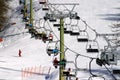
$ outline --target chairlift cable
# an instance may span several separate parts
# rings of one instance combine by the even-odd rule
[[[114,77],[113,73],[111,73],[111,71],[107,68],[105,64],[103,64],[107,71],[110,73],[114,80],[117,80],[115,76]]]
[[[79,56],[83,56],[84,57],[89,58],[92,59],[90,58],[97,59],[89,56],[88,56],[80,54],[79,53],[67,47],[63,42],[62,44],[67,48],[69,49],[67,50],[69,50],[74,53],[77,54],[79,54]],[[55,33],[50,26],[49,26],[51,29],[56,38],[60,41],[56,34]],[[49,24],[49,23],[48,22],[48,24]]]
[[[91,64],[93,60],[92,58],[89,63],[89,71],[91,75],[88,79],[89,80],[91,80],[93,76],[94,77],[100,77],[104,79],[105,80],[105,78],[103,76],[99,75],[93,74],[91,70]]]

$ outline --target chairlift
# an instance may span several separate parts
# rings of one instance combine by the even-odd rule
[[[65,31],[64,29],[64,33],[67,34],[73,33],[72,32],[71,27],[67,27]],[[71,25],[66,25],[69,26]]]
[[[48,5],[46,4],[45,3],[42,9],[44,11],[48,11],[49,9]]]
[[[120,74],[120,69],[115,69],[111,71],[114,73],[112,74]]]
[[[44,43],[45,42],[46,42],[48,38],[47,35],[46,29],[43,27],[40,28],[36,30],[39,32],[36,34],[36,39],[42,39]]]
[[[70,34],[71,35],[75,36],[73,35],[79,35],[79,27],[76,25],[71,25],[72,30]]]
[[[88,41],[87,46],[86,44],[86,49],[88,53],[94,53],[99,52],[99,46],[97,41]]]
[[[48,43],[47,47],[46,51],[47,49],[47,53],[50,57],[52,53],[54,56],[57,56],[59,52],[59,45],[58,41],[52,41]]]
[[[64,31],[66,31],[66,28],[64,28]],[[60,28],[57,29],[60,31]]]
[[[47,30],[49,31],[46,30],[46,37],[45,41],[49,41],[49,42],[53,41],[53,33],[52,35],[51,31]]]
[[[63,76],[70,77],[75,77],[76,75],[74,71],[71,71],[71,68],[67,69],[69,70],[63,70]]]
[[[81,30],[80,35],[77,36],[78,43],[79,42],[88,42],[88,33],[86,31],[82,31]]]
[[[28,22],[29,20],[29,18],[27,17],[23,17],[23,21],[25,22]]]
[[[46,0],[40,0],[39,3],[40,4],[45,4],[46,2]]]
[[[54,18],[48,20],[51,22],[55,22],[58,21]]]
[[[117,65],[117,54],[114,52],[108,51],[105,51],[101,52],[100,58],[103,62],[103,64],[113,65]]]
[[[60,24],[55,24],[52,26],[56,27],[60,27]]]
[[[72,33],[71,22],[72,22],[71,19],[67,18],[65,22],[66,31],[65,29],[64,32],[65,34],[69,34]]]

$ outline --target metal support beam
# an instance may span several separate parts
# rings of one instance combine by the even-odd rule
[[[27,18],[27,0],[25,0],[24,5],[24,18]]]
[[[64,59],[65,59],[64,46],[64,23],[63,18],[60,18],[60,62]],[[63,75],[63,70],[65,69],[63,65],[60,65],[59,78],[59,80],[65,80],[65,77]]]
[[[33,9],[32,0],[30,0],[30,25],[31,23],[33,28]]]

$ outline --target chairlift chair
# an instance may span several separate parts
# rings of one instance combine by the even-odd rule
[[[75,75],[76,77],[75,72],[66,70],[63,70],[63,76],[71,77],[75,77]]]
[[[65,24],[66,30],[64,30],[65,35],[66,34],[68,34],[72,33],[72,29],[71,26],[72,20],[68,18],[65,20]]]
[[[55,22],[58,21],[54,18],[50,18],[49,21],[51,22]]]
[[[49,9],[48,5],[46,4],[44,4],[42,10],[44,11],[48,11]]]
[[[64,28],[64,31],[66,31],[66,28]],[[60,31],[60,28],[57,29]]]
[[[69,34],[72,33],[71,26],[69,25],[66,25],[70,27],[66,27],[66,31],[65,29],[64,31],[65,34]]]
[[[48,43],[47,47],[46,51],[47,49],[47,53],[50,57],[52,53],[54,56],[57,56],[59,52],[59,46],[58,41],[52,41]]]
[[[104,64],[113,65],[117,65],[117,54],[114,52],[108,51],[104,51],[102,52],[101,53],[100,58],[103,62],[104,60]]]
[[[71,25],[72,30],[70,34],[71,35],[76,36],[74,35],[79,35],[79,27],[76,25]]]
[[[60,27],[60,24],[55,24],[52,26],[56,27]]]
[[[86,46],[87,48],[86,49],[88,53],[94,53],[99,52],[99,46],[97,41],[88,41],[87,45]]]
[[[82,31],[81,30],[80,35],[77,36],[78,43],[79,42],[88,42],[88,33],[86,31]]]
[[[40,0],[39,3],[40,4],[45,4],[46,2],[46,0]]]

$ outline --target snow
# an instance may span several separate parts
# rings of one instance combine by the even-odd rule
[[[0,36],[4,36],[4,42],[0,43],[0,80],[38,80],[36,79],[45,80],[58,80],[59,74],[59,70],[54,68],[52,62],[54,58],[54,56],[50,56],[46,53],[46,49],[48,42],[47,43],[43,43],[43,41],[32,38],[30,34],[29,34],[27,29],[25,29],[25,24],[22,20],[22,16],[20,13],[20,9],[23,7],[18,4],[18,0],[12,0],[10,3],[10,7],[12,8],[9,12],[10,19],[9,20],[8,25],[8,29],[7,29],[0,34]],[[119,4],[120,0],[68,0],[64,0],[64,2],[60,1],[62,0],[49,0],[49,2],[58,3],[60,2],[62,3],[68,3],[66,2],[73,3],[79,3],[79,6],[76,6],[75,11],[77,11],[80,17],[81,18],[86,21],[87,24],[94,29],[99,33],[111,33],[111,28],[108,26],[115,22],[119,20],[119,18],[117,15],[119,12]],[[65,56],[68,62],[66,66],[67,70],[70,66],[75,71],[76,67],[81,69],[83,70],[78,71],[76,76],[81,80],[88,80],[88,79],[90,75],[88,69],[89,71],[89,65],[90,59],[80,56],[77,57],[77,53],[71,52],[71,50],[67,50],[65,54],[67,54]],[[75,36],[71,36],[66,34],[64,35],[65,39],[65,45],[70,49],[71,49],[79,54],[86,55],[86,56],[95,57],[99,56],[99,54],[97,53],[86,53],[87,43],[78,43],[77,41],[77,37]],[[104,67],[101,67],[97,65],[95,60],[93,60],[92,65],[92,72],[98,75],[102,75],[107,80],[114,80]],[[38,0],[34,0],[34,16],[37,21],[38,19],[44,17],[42,16],[46,13],[41,10],[40,10],[42,6],[40,5]],[[106,41],[101,37],[98,37],[97,40],[100,49],[103,49],[105,45],[107,45]],[[96,37],[94,31],[89,28],[87,28],[87,30],[89,34],[89,39],[92,40]],[[32,72],[32,76],[27,73],[26,72],[27,77],[22,75],[25,69],[33,69],[37,69],[37,70]],[[49,30],[50,26],[54,32],[58,38],[59,40],[59,33],[56,27],[51,27],[54,24],[50,23],[49,22],[50,25]],[[81,20],[79,22],[80,29],[84,30],[85,26]],[[22,57],[18,57],[18,50],[21,49],[22,53]],[[44,70],[45,74],[40,74],[39,71],[41,65],[43,67],[40,71]],[[103,78],[99,77],[92,79],[95,80],[104,80]],[[119,65],[115,66],[106,66],[110,68],[112,67],[119,68]],[[17,23],[14,25],[10,25],[9,23],[13,22]],[[51,67],[50,73],[48,74],[47,75],[48,69]],[[48,26],[48,22],[44,25]],[[37,22],[36,26],[40,25]],[[54,36],[54,37],[56,41],[55,34]],[[47,69],[43,69],[46,67],[47,67]],[[55,57],[59,57],[59,55]],[[119,78],[120,80],[120,77],[116,76]],[[75,22],[71,23],[74,24],[74,23]]]

